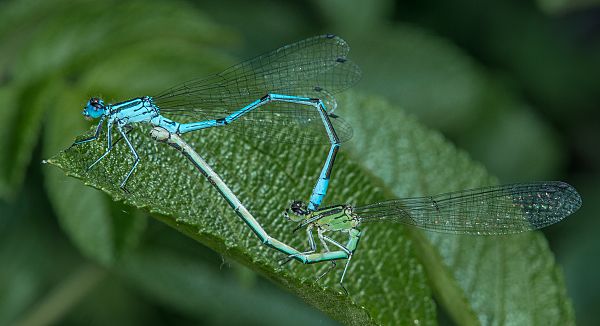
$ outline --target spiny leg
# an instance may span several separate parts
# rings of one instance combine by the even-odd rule
[[[280,265],[286,264],[294,258],[300,255],[305,255],[314,253],[316,250],[316,245],[312,232],[313,225],[312,224],[308,226],[307,225],[306,231],[309,244],[310,250],[291,255],[289,255],[285,258],[281,260]]]
[[[134,128],[130,125],[125,125],[122,127],[126,135],[128,135]],[[119,135],[117,139],[113,142],[113,147],[119,143],[123,138],[123,137]]]
[[[315,253],[307,255],[298,255],[296,258],[306,264],[319,263],[319,262],[332,261],[339,259],[345,259],[350,260],[358,245],[361,235],[361,231],[355,228],[348,229],[349,236],[348,243],[344,246],[332,239],[324,235],[323,236],[323,240],[333,244],[341,250],[322,253]],[[349,293],[343,285],[343,279],[348,269],[349,261],[347,261],[342,277],[340,280],[340,284],[346,293]]]
[[[123,130],[121,126],[118,126],[119,133],[120,133],[123,139],[124,139],[132,153],[134,157],[134,163],[132,167],[122,182],[120,186],[120,187],[124,192],[128,193],[128,191],[125,187],[126,184],[128,180],[136,168],[139,162],[139,156]]]
[[[327,244],[324,239],[323,231],[320,228],[318,231],[318,236],[322,244],[326,251],[326,252],[330,252],[330,250]]]
[[[353,255],[353,253],[349,253],[349,256],[346,262],[342,276],[339,283],[343,290],[345,291],[346,295],[348,295],[349,294],[347,290],[343,284],[343,280]]]
[[[301,253],[302,254],[310,254],[315,252],[316,250],[316,245],[312,232],[313,225],[311,223],[306,229],[307,237],[309,244],[309,250]],[[294,257],[292,256],[297,256],[297,254],[293,255],[290,256]]]
[[[324,240],[331,243],[335,245],[347,253],[348,257],[346,261],[346,262],[342,276],[339,283],[342,288],[346,294],[347,295],[349,294],[347,290],[344,286],[343,284],[343,280],[349,265],[351,259],[353,254],[353,252],[341,244],[334,240],[326,236],[322,236]]]
[[[99,136],[101,132],[103,122],[104,122],[105,117],[103,116],[102,116],[96,128],[95,133],[94,135],[88,138],[82,140],[76,141],[72,144],[69,148],[85,143],[96,140]]]
[[[318,229],[318,236],[322,244],[326,251],[326,252],[330,252],[330,250],[323,236],[323,231],[320,229]],[[336,267],[336,263],[332,259],[330,268],[328,269],[323,273],[319,276],[318,276],[316,280],[318,281]]]
[[[98,163],[103,159],[109,154],[113,147],[112,140],[112,123],[110,119],[107,124],[107,148],[104,154],[100,156],[97,160],[88,167],[87,171],[89,171]]]

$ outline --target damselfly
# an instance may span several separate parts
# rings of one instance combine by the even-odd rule
[[[359,225],[371,222],[396,222],[432,231],[457,234],[480,235],[499,235],[512,234],[539,229],[558,222],[579,209],[582,202],[580,196],[574,188],[565,182],[557,181],[540,182],[493,186],[424,197],[398,199],[362,206],[340,205],[323,208],[313,211],[308,209],[304,203],[297,201],[291,204],[284,214],[286,218],[299,223],[296,229],[305,228],[308,238],[309,250],[289,257],[308,263],[346,259],[346,263],[340,280],[341,284],[361,236]],[[342,244],[327,236],[326,232],[338,232],[347,233],[349,238],[346,244]],[[317,253],[317,245],[312,235],[315,228],[325,252]],[[335,251],[330,251],[328,245],[334,245]]]
[[[339,283],[345,291],[343,280],[362,234],[358,228],[362,223],[377,222],[396,222],[432,231],[458,234],[479,235],[497,235],[512,234],[539,229],[558,222],[579,209],[582,202],[580,196],[574,188],[565,182],[553,181],[494,186],[454,192],[432,196],[396,199],[363,206],[337,205],[312,211],[301,201],[293,202],[284,214],[286,218],[299,223],[295,230],[305,228],[308,238],[309,250],[303,252],[275,238],[271,237],[208,163],[177,135],[156,126],[151,132],[153,139],[166,143],[180,151],[221,194],[239,217],[243,220],[264,244],[287,255],[285,262],[294,259],[306,264],[332,261],[332,268],[337,260],[346,259],[346,263]],[[328,232],[346,233],[348,237],[347,244],[342,244],[327,235]],[[315,229],[324,250],[317,253],[317,245],[313,237]],[[336,249],[330,251],[330,244]]]
[[[209,77],[190,81],[170,89],[156,96],[144,96],[113,104],[106,104],[100,98],[91,98],[82,111],[86,118],[100,119],[94,135],[89,138],[77,141],[72,145],[78,145],[98,139],[105,120],[107,125],[107,147],[105,153],[89,166],[90,170],[113,150],[112,133],[113,126],[128,145],[135,162],[119,186],[124,189],[140,160],[134,146],[127,137],[127,130],[137,123],[146,123],[163,128],[172,133],[181,134],[208,128],[226,126],[230,130],[269,141],[308,144],[327,143],[331,146],[307,207],[312,210],[318,208],[326,194],[333,164],[341,142],[349,139],[353,135],[350,126],[332,112],[337,105],[332,95],[355,84],[360,77],[360,69],[348,59],[349,45],[342,39],[334,35],[321,35],[291,44],[229,68],[222,72]]]

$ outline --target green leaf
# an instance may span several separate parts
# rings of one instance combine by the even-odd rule
[[[96,142],[62,152],[50,161],[72,175],[130,205],[150,210],[159,219],[225,255],[244,263],[345,324],[379,324],[434,323],[435,310],[426,278],[430,279],[441,302],[457,322],[466,324],[496,320],[510,322],[522,320],[531,321],[559,320],[565,323],[572,322],[573,316],[560,274],[542,237],[537,233],[511,238],[473,238],[426,234],[397,225],[370,225],[366,228],[359,249],[350,266],[346,283],[351,296],[345,298],[336,286],[340,269],[330,273],[318,283],[314,283],[314,277],[328,268],[327,264],[305,266],[293,263],[279,269],[276,262],[281,256],[262,245],[210,186],[185,159],[165,145],[152,142],[147,135],[148,128],[136,128],[131,137],[143,160],[128,186],[132,194],[127,196],[117,186],[132,163],[131,153],[121,143],[95,170],[85,173],[86,166],[103,152],[104,144]],[[355,138],[342,151],[335,168],[327,202],[364,204],[385,198],[428,194],[490,184],[494,181],[481,166],[471,161],[466,154],[457,150],[439,134],[425,128],[393,106],[378,98],[359,96],[342,96],[339,102],[345,116],[355,127]],[[247,141],[227,132],[226,128],[183,135],[185,139],[203,154],[271,235],[300,248],[306,245],[304,237],[291,232],[294,226],[280,217],[282,210],[294,199],[306,199],[313,185],[327,149],[318,147],[309,148]],[[544,304],[532,306],[528,303],[535,299]]]
[[[293,263],[281,269],[275,264],[279,256],[262,246],[188,163],[169,148],[148,141],[147,130],[135,130],[134,140],[146,159],[132,181],[134,194],[126,198],[116,186],[131,165],[131,156],[121,141],[120,148],[89,175],[83,171],[102,151],[102,141],[61,154],[54,163],[130,205],[154,211],[157,218],[254,269],[346,324],[434,323],[435,315],[432,293],[456,321],[467,324],[481,322],[573,323],[573,315],[561,276],[543,238],[537,234],[491,240],[430,235],[396,225],[367,227],[346,283],[352,296],[338,296],[339,266],[316,286],[312,279],[327,269],[327,265],[303,266]],[[187,2],[54,1],[48,4],[25,0],[0,3],[0,174],[0,196],[11,196],[19,189],[44,120],[43,151],[47,157],[70,144],[75,134],[86,128],[78,114],[87,97],[101,95],[108,101],[139,96],[221,68],[234,61],[220,50],[234,44],[235,37],[228,29],[212,24],[212,18],[237,16],[232,26],[252,27],[252,49],[270,49],[277,39],[290,40],[291,35],[307,35],[306,27],[319,28],[319,16],[336,10],[310,12],[279,4],[265,8],[248,4],[238,4],[247,10],[224,10],[221,3],[212,8],[223,15],[206,15]],[[328,201],[363,204],[381,199],[453,190],[494,182],[484,170],[434,132],[426,129],[379,98],[341,97],[339,113],[355,124],[355,141],[345,145],[336,165]],[[354,43],[352,56],[363,53],[366,89],[380,91],[404,108],[420,110],[441,128],[459,121],[479,121],[472,112],[484,102],[488,108],[499,102],[490,92],[480,68],[454,45],[417,27],[402,25]],[[224,130],[213,130],[186,136],[206,156],[272,234],[301,248],[307,244],[302,234],[290,234],[291,226],[278,217],[292,199],[307,199],[328,148],[308,148],[252,142],[236,138]],[[133,253],[147,222],[139,213],[51,169],[46,169],[45,185],[62,228],[85,255],[108,266],[123,257],[117,266],[136,275],[150,267],[163,271],[176,284],[183,279],[178,272],[186,268],[161,266],[177,258],[161,250],[161,257]],[[18,275],[23,282],[10,282],[3,311],[13,313],[28,304],[44,288],[35,282],[37,269],[33,268],[6,268],[4,275]],[[376,7],[355,12],[362,20],[336,24],[357,27],[374,24],[389,2],[383,1]],[[141,277],[134,281],[175,305],[181,298]],[[38,234],[8,232],[15,244],[25,237],[39,239]],[[4,249],[6,258],[24,246],[13,245]],[[528,140],[548,139],[543,132]],[[352,17],[347,5],[341,19]],[[441,120],[437,110],[451,112]],[[44,252],[33,247],[26,252]]]
[[[433,233],[425,233],[414,230],[410,233],[438,298],[458,324],[494,323],[509,324],[574,324],[574,313],[566,291],[563,278],[541,233],[533,232],[516,236],[488,237],[457,236]],[[411,117],[381,101],[375,103],[373,98],[348,97],[341,103],[353,103],[353,107],[366,108],[361,110],[352,110],[349,119],[356,126],[354,141],[350,143],[349,152],[361,158],[362,164],[385,183],[397,197],[403,197],[432,194],[487,185],[495,182],[481,166],[470,161],[466,154],[455,149],[438,134],[422,128]],[[386,119],[369,119],[374,116]]]
[[[339,321],[349,324],[369,324],[419,321],[430,324],[435,319],[433,302],[422,268],[414,254],[413,247],[401,226],[371,226],[362,241],[364,245],[349,269],[350,277],[346,285],[352,296],[348,297],[341,294],[337,282],[340,276],[340,269],[328,274],[319,284],[314,282],[315,277],[329,268],[328,264],[305,266],[292,263],[280,268],[277,263],[282,256],[265,247],[228,207],[225,202],[179,153],[162,144],[152,142],[147,135],[148,128],[137,128],[131,134],[132,141],[144,159],[128,185],[131,195],[124,194],[117,185],[132,163],[130,151],[121,144],[94,170],[85,173],[86,166],[103,152],[103,142],[94,142],[65,151],[50,161],[66,170],[68,174],[83,178],[84,182],[104,190],[116,199],[137,207],[147,208],[161,220],[227,256],[245,264],[295,293]],[[313,186],[327,151],[327,147],[302,147],[248,142],[224,130],[212,130],[184,135],[201,152],[213,153],[206,156],[241,199],[267,230],[282,240],[300,248],[307,246],[305,236],[292,233],[294,225],[281,218],[281,214],[292,199],[306,199]],[[336,166],[339,176],[332,180],[330,202],[356,202],[367,203],[384,198],[385,189],[358,165],[342,153]]]

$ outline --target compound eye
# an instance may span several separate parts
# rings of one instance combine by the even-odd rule
[[[295,214],[300,215],[307,215],[306,206],[303,202],[299,201],[294,201],[290,206],[290,208]]]

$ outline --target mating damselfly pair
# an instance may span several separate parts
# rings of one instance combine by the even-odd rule
[[[73,145],[79,145],[99,138],[105,121],[107,126],[107,145],[105,153],[90,165],[92,169],[113,150],[112,131],[113,127],[125,141],[135,159],[133,165],[120,184],[123,190],[140,160],[133,143],[127,138],[127,131],[137,123],[152,124],[154,137],[164,141],[170,138],[173,146],[181,150],[205,175],[212,170],[192,149],[180,140],[179,134],[215,127],[222,127],[248,136],[276,142],[311,144],[329,143],[330,148],[316,184],[308,202],[294,201],[285,214],[287,218],[300,223],[297,228],[306,228],[309,249],[300,251],[270,236],[214,172],[210,178],[235,211],[264,243],[303,263],[313,263],[346,259],[346,263],[340,282],[342,282],[361,235],[358,225],[372,221],[388,221],[399,222],[429,230],[462,234],[508,234],[537,229],[557,222],[577,210],[581,204],[581,199],[573,187],[563,182],[541,182],[480,188],[427,197],[400,199],[362,206],[342,205],[319,208],[327,191],[333,166],[340,144],[352,136],[351,128],[339,117],[331,112],[337,107],[333,94],[354,85],[360,77],[360,70],[348,57],[349,47],[343,39],[333,35],[323,35],[300,41],[234,66],[210,77],[190,81],[174,87],[156,96],[144,96],[114,104],[105,104],[101,99],[93,98],[89,100],[83,112],[86,117],[100,119],[94,135]],[[348,233],[348,243],[342,244],[328,236],[328,232]],[[319,252],[313,236],[315,230],[323,250]]]

